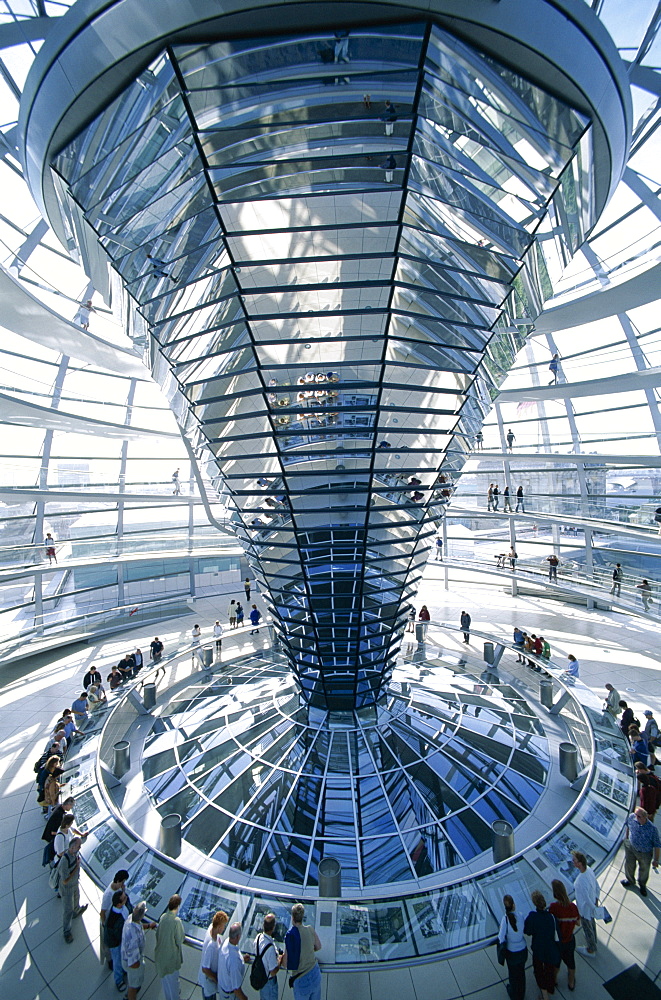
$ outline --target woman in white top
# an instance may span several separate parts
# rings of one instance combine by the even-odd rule
[[[193,628],[191,632],[193,646],[199,646],[200,642],[201,630],[199,624],[196,624]]]
[[[50,866],[53,868],[57,867],[63,854],[67,851],[70,843],[74,837],[78,837],[85,841],[88,835],[80,831],[74,826],[75,818],[73,813],[66,813],[63,817],[58,831],[54,838],[54,856]]]
[[[524,919],[515,915],[515,904],[513,898],[509,895],[504,895],[503,900],[505,912],[500,924],[498,939],[499,944],[506,944],[506,959],[509,976],[509,993],[511,1000],[523,1000],[526,988],[525,967],[528,955],[527,945],[523,933]]]

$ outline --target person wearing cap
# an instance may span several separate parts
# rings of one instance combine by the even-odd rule
[[[643,734],[647,741],[649,752],[652,758],[652,765],[656,764],[655,749],[659,742],[659,732],[658,725],[654,717],[652,710],[649,709],[644,712],[646,718],[646,722],[644,727]]]

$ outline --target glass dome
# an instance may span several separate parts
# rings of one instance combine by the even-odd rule
[[[516,829],[535,807],[544,790],[550,753],[542,722],[521,694],[508,684],[492,686],[448,663],[428,657],[422,670],[416,663],[400,663],[386,699],[374,708],[342,713],[308,710],[302,704],[284,661],[277,665],[232,664],[232,677],[201,688],[198,682],[162,710],[169,728],[146,743],[142,766],[144,783],[153,804],[163,816],[174,812],[182,816],[184,840],[204,857],[253,877],[310,889],[318,885],[318,862],[329,855],[341,862],[343,887],[369,888],[442,874],[443,882],[457,877],[457,867],[492,849],[492,822],[503,819]]]

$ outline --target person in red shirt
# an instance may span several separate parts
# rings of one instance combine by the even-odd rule
[[[566,964],[568,971],[568,987],[571,992],[575,987],[575,945],[574,932],[580,924],[580,917],[578,909],[575,903],[570,902],[564,883],[560,880],[553,880],[551,886],[555,900],[549,907],[549,911],[556,919],[560,941],[561,960]]]
[[[648,814],[650,820],[653,820],[656,812],[661,804],[661,782],[657,776],[642,762],[636,762],[635,767],[636,776],[638,780],[638,789],[640,805]]]

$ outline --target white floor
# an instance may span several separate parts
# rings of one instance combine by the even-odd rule
[[[81,880],[82,895],[91,905],[82,919],[74,923],[74,944],[63,943],[60,904],[49,888],[41,864],[43,819],[35,799],[33,763],[41,752],[51,725],[79,691],[80,677],[92,662],[105,671],[129,647],[147,648],[154,632],[142,630],[109,641],[3,666],[0,675],[0,785],[3,801],[0,830],[5,848],[0,859],[0,887],[5,905],[0,909],[0,965],[4,1000],[83,1000],[118,996],[111,975],[98,958],[98,908],[101,895],[84,873]],[[441,567],[431,563],[417,604],[427,603],[433,619],[457,623],[462,609],[470,611],[474,628],[508,637],[514,624],[547,637],[560,660],[573,651],[581,665],[581,678],[602,695],[605,682],[612,682],[639,715],[649,706],[661,717],[661,677],[658,628],[651,623],[615,613],[594,613],[537,598],[516,598],[472,582],[453,585],[449,593],[442,588]],[[622,851],[601,880],[603,893],[615,921],[599,928],[600,953],[592,962],[577,956],[577,986],[573,995],[566,990],[566,971],[560,971],[559,997],[588,997],[592,1000],[609,997],[602,983],[632,965],[639,965],[661,986],[661,948],[657,945],[661,912],[661,876],[651,875],[648,898],[620,887]],[[326,1000],[450,1000],[467,996],[479,1000],[507,1000],[502,973],[492,948],[465,956],[415,967],[323,976]],[[191,625],[199,620],[207,636],[216,617],[225,622],[226,595],[217,601],[201,600],[192,616],[157,626],[168,652],[186,643]],[[201,994],[195,985],[200,952],[187,948],[181,983],[182,1000]],[[248,630],[225,640],[224,656],[254,648]],[[154,1000],[162,995],[150,959],[140,1000]],[[532,998],[538,994],[530,968],[527,989]],[[291,995],[283,973],[280,984],[280,995]],[[153,954],[153,935],[148,933],[148,957]],[[258,638],[259,645],[267,642],[265,629]],[[245,991],[253,998],[246,976]]]

